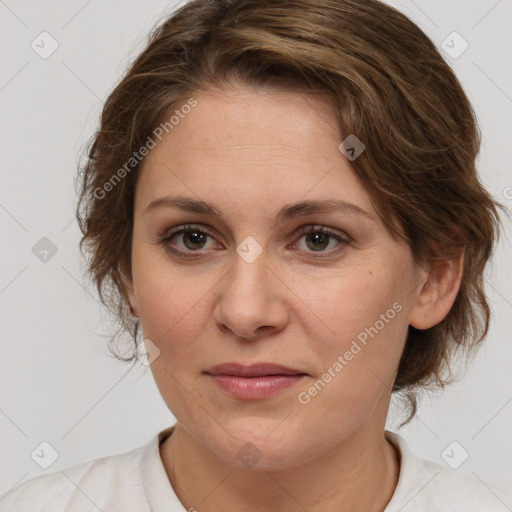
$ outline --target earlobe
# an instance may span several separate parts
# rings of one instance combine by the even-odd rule
[[[438,263],[428,274],[427,278],[421,288],[416,303],[411,311],[409,322],[411,326],[417,329],[422,330],[430,328],[438,324],[446,317],[454,303],[459,290],[463,275],[464,254],[463,253],[457,258],[443,261]]]

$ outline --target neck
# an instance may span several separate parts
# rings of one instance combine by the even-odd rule
[[[268,471],[235,467],[218,458],[202,444],[198,442],[178,423],[172,434],[161,446],[161,455],[167,474],[176,494],[187,510],[206,512],[221,510],[249,510],[253,512],[272,510],[307,510],[311,512],[346,512],[363,509],[368,512],[382,512],[391,498],[398,482],[399,462],[395,448],[385,438],[383,429],[361,428],[353,435],[307,463],[287,469]]]

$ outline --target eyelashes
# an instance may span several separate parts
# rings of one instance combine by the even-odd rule
[[[205,252],[214,249],[223,249],[222,245],[215,241],[214,236],[207,230],[200,225],[189,224],[179,226],[167,232],[159,238],[159,243],[169,252],[177,256],[191,259],[205,256]],[[340,253],[351,241],[350,237],[344,233],[335,231],[330,228],[320,225],[305,225],[296,230],[293,235],[294,242],[291,245],[292,248],[312,258],[332,257]],[[210,249],[204,247],[208,245],[208,238],[210,238],[215,242]],[[338,245],[333,249],[324,250],[331,245],[333,239]],[[176,238],[182,244],[181,248],[176,246]],[[304,244],[298,244],[304,236],[306,239]],[[303,248],[296,249],[298,245],[302,245]]]

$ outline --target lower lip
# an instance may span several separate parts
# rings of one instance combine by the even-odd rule
[[[257,377],[243,377],[228,375],[209,375],[219,387],[233,397],[243,399],[264,399],[293,386],[301,380],[305,375],[273,375]]]

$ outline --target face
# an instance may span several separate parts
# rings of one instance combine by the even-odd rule
[[[259,468],[283,468],[304,462],[365,431],[383,429],[392,385],[412,315],[416,312],[420,281],[408,245],[394,241],[376,214],[369,197],[338,147],[344,137],[339,132],[336,119],[326,100],[290,92],[239,86],[232,92],[213,91],[194,94],[197,102],[146,156],[136,187],[131,276],[129,287],[130,301],[140,318],[143,335],[161,351],[150,367],[165,403],[189,435],[226,462],[239,465],[251,442],[257,448]],[[342,201],[332,209],[289,208],[296,203]],[[213,206],[213,212],[190,207],[198,200]],[[214,368],[227,362],[235,365]],[[179,206],[171,200],[181,197]]]

